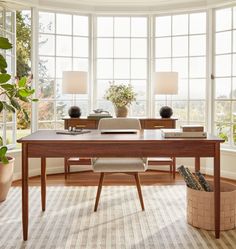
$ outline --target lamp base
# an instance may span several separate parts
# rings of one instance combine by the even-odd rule
[[[163,106],[162,108],[161,106],[159,113],[162,118],[169,118],[173,115],[173,111],[171,107],[167,106]]]
[[[72,118],[79,118],[81,115],[81,109],[77,106],[71,106],[68,111],[69,116]]]

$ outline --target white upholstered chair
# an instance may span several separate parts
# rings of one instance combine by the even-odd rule
[[[96,158],[92,159],[92,165],[94,172],[100,172],[100,177],[97,192],[94,210],[96,213],[98,205],[101,192],[102,188],[103,181],[105,174],[122,173],[128,174],[134,176],[136,183],[137,188],[140,202],[143,212],[144,210],[144,204],[141,190],[141,186],[139,176],[139,172],[144,172],[147,168],[147,158],[131,158]],[[104,118],[99,121],[98,128],[100,130],[106,130],[123,129],[127,130],[128,129],[132,129],[141,130],[140,120],[133,118]],[[117,134],[118,136],[122,134]]]

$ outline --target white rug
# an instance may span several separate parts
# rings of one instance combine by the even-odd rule
[[[225,249],[236,248],[236,230],[221,232],[221,239],[216,240],[214,237],[214,232],[209,232],[191,227],[186,222],[186,207],[185,186],[176,185],[178,186],[143,186],[143,193],[146,211],[142,212],[136,190],[135,186],[120,186],[104,187],[102,192],[98,210],[95,214],[93,211],[96,192],[96,187],[47,187],[47,208],[45,212],[41,212],[40,187],[31,187],[29,197],[30,203],[29,208],[30,212],[29,221],[29,238],[27,242],[23,242],[22,237],[21,208],[21,188],[12,188],[6,201],[0,204],[0,249],[10,249],[24,248],[37,249],[41,248],[46,249],[65,248],[88,249],[116,249],[120,248],[139,249],[178,249],[210,248]]]

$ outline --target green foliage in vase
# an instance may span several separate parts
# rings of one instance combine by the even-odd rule
[[[105,94],[105,99],[110,101],[117,107],[129,106],[132,102],[136,100],[136,96],[137,94],[135,93],[133,88],[131,84],[126,85],[124,84],[115,84],[115,82],[111,82],[110,85]]]
[[[8,112],[14,113],[17,111],[23,112],[23,118],[26,120],[30,120],[26,110],[20,104],[20,102],[24,102],[28,103],[32,101],[37,101],[37,99],[33,99],[32,96],[35,91],[30,87],[31,78],[23,77],[21,79],[17,79],[13,82],[10,82],[11,78],[11,75],[7,73],[7,63],[3,55],[0,53],[0,114],[4,110]],[[0,49],[5,50],[11,49],[12,45],[7,38],[0,37]],[[7,148],[5,145],[0,148],[0,160],[4,163],[8,163],[8,160],[6,156]],[[1,145],[2,143],[2,138],[0,137]]]

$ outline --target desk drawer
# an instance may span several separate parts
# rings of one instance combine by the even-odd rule
[[[144,123],[144,129],[154,129],[171,128],[175,128],[175,123],[174,121],[169,119],[170,120],[145,120]]]
[[[68,129],[70,127],[82,128],[89,129],[97,129],[97,122],[96,120],[80,119],[69,119],[65,121],[68,121],[66,122],[65,123],[65,129]]]

